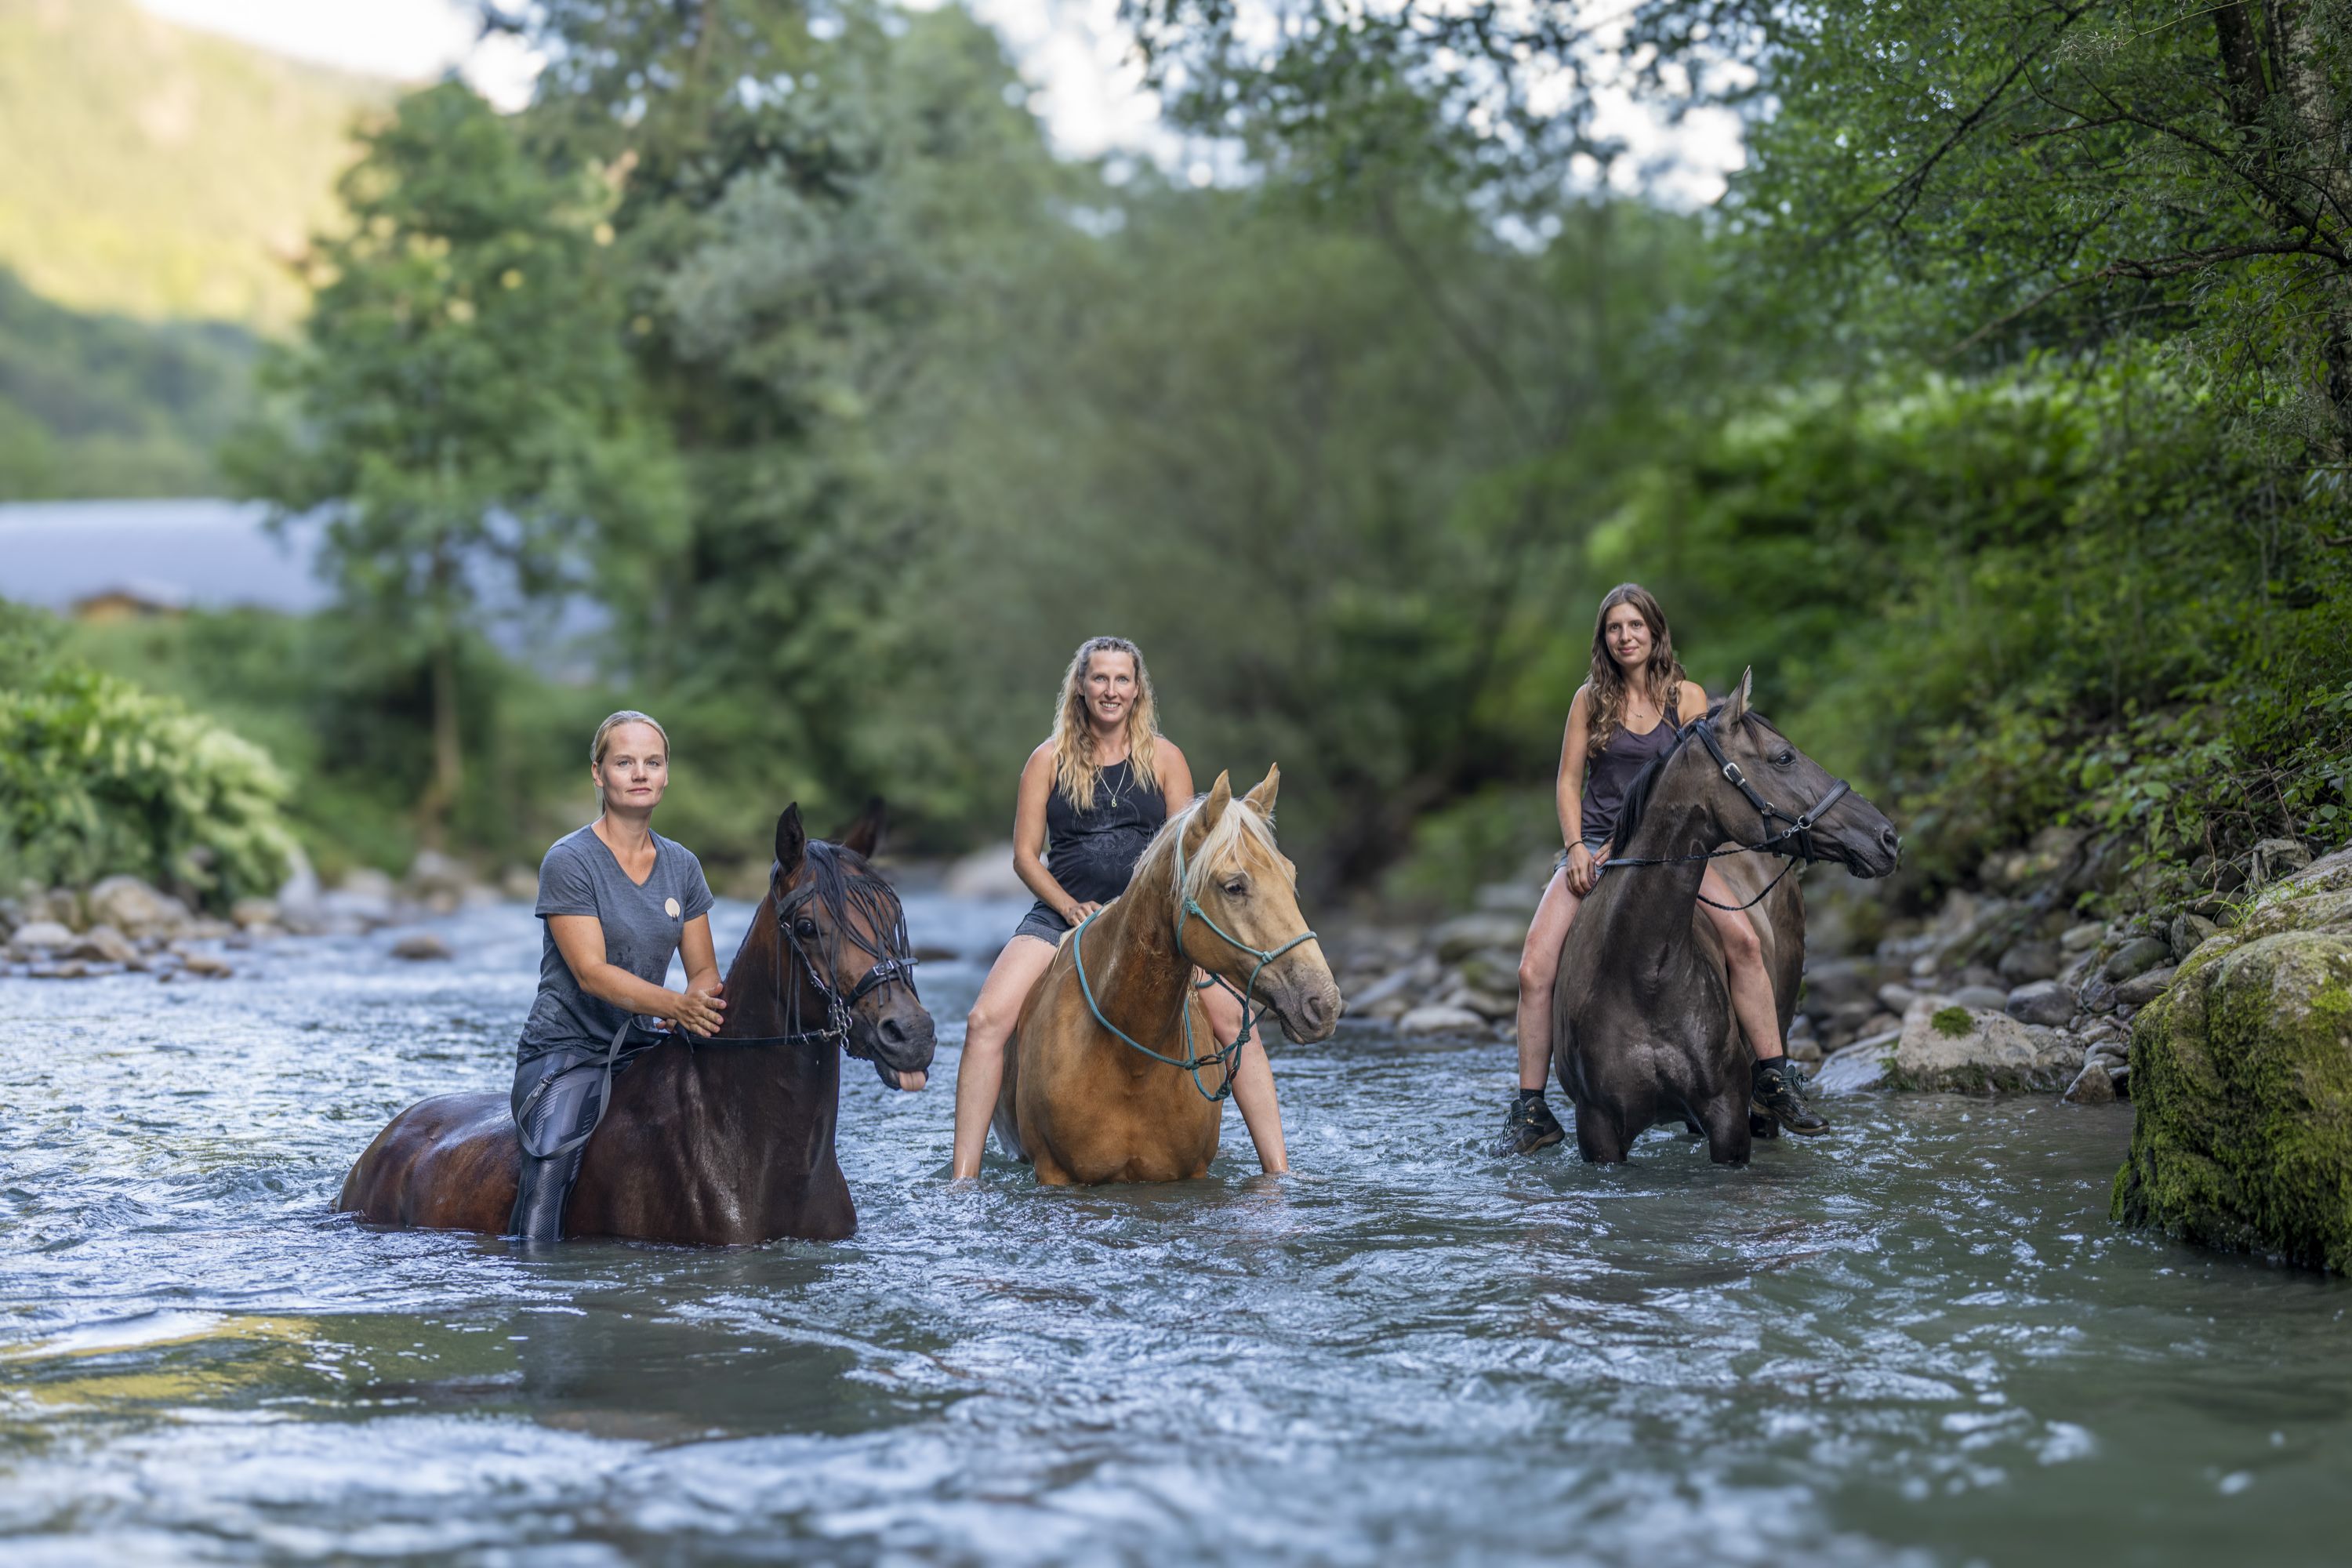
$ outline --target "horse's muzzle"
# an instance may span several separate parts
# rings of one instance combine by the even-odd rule
[[[1330,1037],[1346,1008],[1339,986],[1327,972],[1295,982],[1283,982],[1271,988],[1270,1004],[1286,1036],[1296,1044],[1316,1043]]]

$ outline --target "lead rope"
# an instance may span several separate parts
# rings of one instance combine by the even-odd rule
[[[1189,894],[1183,899],[1175,932],[1177,957],[1184,960],[1183,937],[1186,921],[1196,916],[1232,948],[1256,960],[1246,985],[1239,989],[1213,973],[1210,979],[1234,994],[1242,1005],[1241,1024],[1234,1039],[1203,1056],[1194,1044],[1189,996],[1180,996],[1179,1006],[1184,1035],[1184,1058],[1168,1056],[1140,1043],[1107,1018],[1094,995],[1083,956],[1083,931],[1102,913],[1099,910],[1080,922],[1072,933],[1073,957],[1084,997],[1095,1020],[1120,1041],[1143,1055],[1188,1072],[1197,1091],[1211,1103],[1219,1103],[1232,1096],[1239,1054],[1266,1008],[1261,1004],[1254,1015],[1251,1003],[1259,978],[1266,965],[1318,935],[1310,928],[1271,951],[1252,948],[1220,927]],[[1181,829],[1174,845],[1176,885],[1181,891],[1186,876]],[[1222,1068],[1221,1083],[1213,1092],[1202,1084],[1201,1071],[1213,1063]]]

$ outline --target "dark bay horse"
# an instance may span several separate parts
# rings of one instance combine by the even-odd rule
[[[669,1039],[638,1055],[613,1083],[608,1112],[590,1141],[565,1219],[565,1236],[630,1238],[688,1245],[748,1245],[783,1237],[839,1240],[855,1233],[856,1212],[835,1153],[842,1050],[873,1062],[887,1084],[929,1068],[935,1026],[908,983],[861,987],[860,979],[908,957],[898,898],[865,863],[879,838],[879,802],[835,844],[807,839],[796,805],[778,820],[772,882],[724,978],[727,1023],[710,1040]],[[520,1156],[507,1093],[437,1095],[400,1112],[360,1157],[344,1181],[337,1208],[382,1226],[503,1232],[516,1195]]]
[[[1272,1011],[1290,1038],[1306,1044],[1329,1037],[1343,1009],[1338,985],[1297,904],[1292,864],[1277,850],[1269,824],[1279,780],[1276,769],[1247,796],[1236,799],[1223,773],[1206,795],[1169,819],[1139,858],[1127,890],[1068,936],[1026,999],[1006,1058],[993,1126],[1007,1152],[1032,1163],[1041,1184],[1170,1181],[1202,1176],[1218,1150],[1228,1078],[1238,1051],[1223,1057],[1192,979],[1194,966],[1225,981],[1250,1005]]]
[[[1586,1161],[1619,1163],[1639,1133],[1657,1123],[1685,1122],[1705,1135],[1717,1163],[1745,1163],[1750,1156],[1750,1051],[1735,1019],[1720,940],[1696,899],[1706,867],[1715,862],[1757,928],[1785,1035],[1802,975],[1804,934],[1801,894],[1773,856],[1836,860],[1862,877],[1884,877],[1895,868],[1900,841],[1887,818],[1792,745],[1748,706],[1752,679],[1745,674],[1737,691],[1687,728],[1679,742],[1636,780],[1621,812],[1611,866],[1585,901],[1565,941],[1553,998],[1553,1044],[1558,1074],[1574,1106],[1578,1145]],[[1711,851],[1768,843],[1773,854],[1739,854],[1711,863]]]

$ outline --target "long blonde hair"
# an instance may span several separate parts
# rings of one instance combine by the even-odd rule
[[[1592,700],[1591,748],[1595,752],[1605,750],[1622,720],[1628,683],[1606,643],[1606,622],[1611,610],[1622,605],[1631,605],[1644,620],[1653,637],[1653,647],[1643,674],[1662,719],[1675,702],[1686,676],[1675,654],[1665,616],[1656,598],[1639,584],[1628,583],[1613,588],[1602,600],[1596,616],[1589,673]]]
[[[1139,647],[1126,638],[1107,636],[1089,638],[1078,647],[1066,670],[1055,708],[1051,736],[1056,787],[1074,809],[1082,812],[1093,809],[1102,766],[1095,758],[1095,731],[1087,716],[1084,685],[1089,661],[1097,653],[1122,653],[1133,661],[1137,692],[1125,721],[1130,768],[1156,793],[1159,787],[1155,766],[1158,723],[1153,689]]]

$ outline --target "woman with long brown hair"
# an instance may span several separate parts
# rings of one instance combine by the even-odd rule
[[[1037,900],[993,964],[970,1013],[957,1075],[951,1178],[976,1177],[1003,1079],[1003,1052],[1024,1003],[1066,932],[1125,889],[1139,855],[1171,813],[1189,805],[1195,795],[1189,766],[1180,748],[1159,733],[1154,692],[1139,647],[1125,638],[1097,636],[1080,645],[1065,672],[1051,731],[1023,767],[1016,797],[1014,869]],[[1234,1071],[1234,1098],[1268,1173],[1287,1171],[1286,1148],[1272,1076],[1260,1041],[1253,1031]],[[1221,988],[1211,988],[1202,997],[1220,1038],[1229,1038],[1241,1024],[1240,1005]]]
[[[1519,1087],[1496,1144],[1497,1152],[1528,1152],[1560,1141],[1566,1134],[1544,1099],[1551,1063],[1551,993],[1565,937],[1610,856],[1616,818],[1633,778],[1675,744],[1681,724],[1706,713],[1706,695],[1685,676],[1674,650],[1666,618],[1655,597],[1638,584],[1624,584],[1605,595],[1596,616],[1588,679],[1573,697],[1565,731],[1555,796],[1566,847],[1534,915],[1520,957],[1517,1030]],[[1699,892],[1724,947],[1735,1015],[1756,1056],[1751,1107],[1797,1133],[1820,1133],[1828,1124],[1803,1103],[1780,1038],[1775,998],[1753,925],[1736,900],[1711,866]]]

